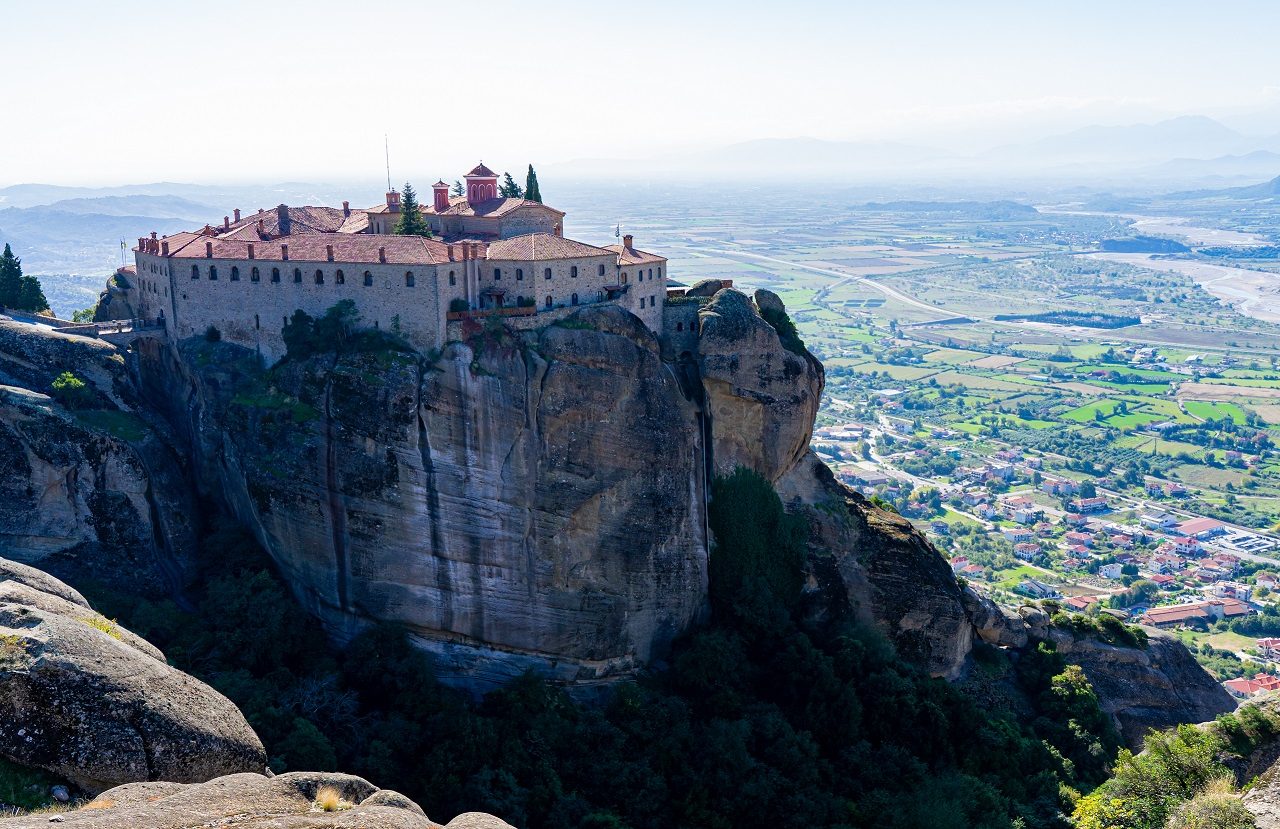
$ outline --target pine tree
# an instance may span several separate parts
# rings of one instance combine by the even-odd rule
[[[397,235],[410,235],[430,237],[432,232],[421,212],[414,189],[410,183],[406,182],[401,198],[400,209],[400,217],[392,232]]]
[[[466,193],[465,187],[461,181],[462,180],[455,180],[451,190],[451,196],[456,197],[465,195]]]
[[[524,197],[529,200],[541,203],[542,199],[535,170],[530,163],[528,169],[525,188]]]
[[[510,173],[506,172],[502,183],[500,184],[498,192],[499,196],[505,198],[521,198],[523,195],[523,191],[517,183],[515,183]]]
[[[20,260],[12,252],[10,245],[6,242],[3,252],[0,256],[0,307],[17,307],[21,288],[21,280],[22,276]]]

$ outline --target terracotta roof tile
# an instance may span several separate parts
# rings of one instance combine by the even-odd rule
[[[482,163],[481,163],[466,174],[466,177],[497,177],[497,174],[495,173]]]
[[[667,261],[664,257],[620,245],[611,245],[604,248],[617,254],[619,259],[619,263],[624,265],[657,263]]]
[[[307,234],[255,242],[255,259],[274,262],[283,260],[282,245],[289,246],[289,261],[314,263],[327,261],[327,245],[333,245],[334,264],[380,264],[379,249],[385,248],[387,264],[433,264],[448,261],[447,245],[436,240],[422,237],[347,233],[325,234]],[[206,257],[205,245],[200,240],[212,242],[214,259],[248,259],[248,242],[236,239],[201,237],[192,233],[192,238],[176,250],[170,246],[170,258],[199,260]]]
[[[531,261],[562,259],[609,255],[611,251],[547,233],[533,233],[493,242],[488,249],[488,259]]]

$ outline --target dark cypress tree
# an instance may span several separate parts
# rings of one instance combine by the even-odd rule
[[[6,242],[3,252],[0,256],[0,306],[16,308],[18,303],[21,287],[21,280],[22,276],[20,260],[12,252],[10,245]]]
[[[432,232],[422,213],[416,197],[416,193],[411,184],[406,182],[401,198],[400,211],[400,217],[392,232],[397,235],[412,235],[430,237]]]
[[[530,163],[527,174],[524,197],[529,200],[541,203],[542,199],[535,170]]]
[[[507,198],[519,198],[523,196],[523,191],[517,183],[513,179],[510,173],[506,172],[503,180],[499,187],[498,193],[500,197]]]
[[[20,281],[18,300],[13,307],[20,309],[35,312],[47,311],[50,307],[38,279],[34,276],[23,276]]]
[[[455,180],[451,190],[451,196],[457,197],[460,196],[464,196],[466,193],[465,187],[461,180]]]

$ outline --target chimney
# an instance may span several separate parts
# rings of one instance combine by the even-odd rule
[[[334,261],[333,244],[326,244],[326,251],[327,261],[332,262]]]
[[[153,230],[150,234],[150,238],[153,240],[157,239],[157,232]]]
[[[280,235],[289,235],[290,231],[290,221],[287,204],[280,204],[277,208],[277,221]]]
[[[448,257],[449,261],[455,261],[455,252],[454,247],[451,243],[447,247]]]
[[[623,247],[629,250],[633,249],[633,235],[629,234],[625,234],[622,238],[623,238]]]
[[[266,238],[265,223],[263,219],[259,219],[257,222],[257,232],[260,238]]]
[[[281,250],[282,260],[288,261],[289,257],[288,244],[281,244]]]
[[[213,254],[213,249],[212,242],[206,240],[206,258],[212,258]]]
[[[213,235],[213,230],[212,225],[206,224],[202,232],[203,235]]]
[[[233,210],[234,222],[239,223],[241,220],[241,211],[238,207]]]
[[[249,243],[247,247],[247,251],[248,259],[253,260],[255,257],[255,247],[253,243]]]
[[[146,241],[145,237],[138,237],[138,250],[144,252],[145,252],[145,247]]]
[[[230,221],[230,217],[224,215],[224,224],[223,226],[224,230],[229,229]]]
[[[345,200],[342,203],[344,217],[350,217],[350,212],[349,201]]]
[[[162,255],[167,256],[169,255],[169,243],[166,241],[161,241],[161,249]]]
[[[478,259],[478,247],[479,247],[477,243],[470,243],[470,257],[473,259]]]
[[[462,255],[462,261],[466,262],[469,258],[469,248],[466,242],[460,244]]]
[[[379,263],[386,263],[386,252],[385,247],[379,247]]]

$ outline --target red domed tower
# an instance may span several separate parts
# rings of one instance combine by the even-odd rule
[[[449,197],[449,185],[442,180],[433,184],[434,208],[437,213],[442,213],[448,210],[450,206]]]
[[[481,163],[465,175],[466,185],[466,195],[469,204],[473,206],[497,197],[497,187],[498,175]]]

